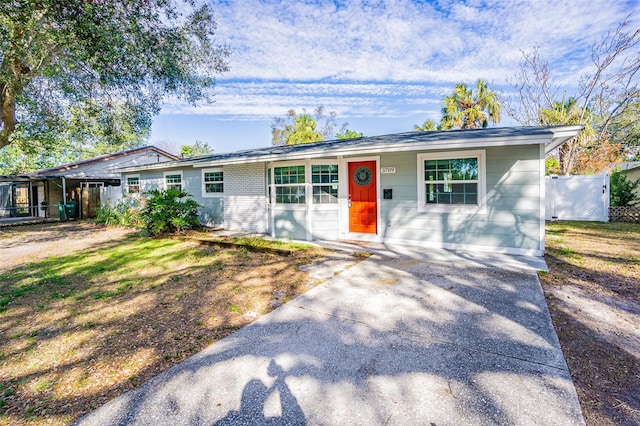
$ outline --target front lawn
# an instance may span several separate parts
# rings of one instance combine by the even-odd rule
[[[306,289],[306,275],[297,268],[320,255],[318,251],[302,250],[288,256],[265,252],[255,252],[242,248],[223,248],[164,238],[148,239],[132,234],[118,240],[106,242],[75,252],[71,243],[65,249],[66,255],[59,255],[0,269],[0,423],[19,424],[67,424],[81,415],[129,389],[135,387],[250,322]],[[21,232],[31,232],[25,228],[1,239],[8,245],[13,237],[26,241]],[[61,236],[58,244],[66,244]]]
[[[547,224],[547,248],[545,256],[550,271],[540,275],[554,324],[578,394],[587,425],[613,425],[640,424],[640,224],[585,222],[554,222]]]

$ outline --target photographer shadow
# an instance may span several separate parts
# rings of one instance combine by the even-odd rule
[[[231,411],[223,418],[214,423],[213,426],[241,425],[305,425],[306,421],[304,414],[296,398],[292,393],[285,381],[285,371],[272,359],[268,368],[268,375],[275,378],[275,382],[268,388],[260,379],[252,379],[245,386],[242,393],[240,409]],[[279,396],[281,412],[281,416],[269,417],[265,416],[264,411],[267,400],[275,391]]]

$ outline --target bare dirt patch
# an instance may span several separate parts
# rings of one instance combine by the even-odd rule
[[[325,254],[318,250],[301,250],[287,256],[266,252],[253,252],[244,248],[213,247],[167,238],[143,238],[133,231],[78,222],[66,224],[29,226],[0,231],[0,381],[0,424],[66,424],[127,390],[137,386],[306,290],[309,286],[307,274],[298,268]]]
[[[556,330],[578,394],[587,425],[640,425],[640,225],[619,223],[558,222],[547,225],[547,250],[545,256],[550,272],[540,276]]]
[[[39,225],[20,226],[0,228],[0,269],[7,269],[18,265],[52,256],[63,255],[90,247],[96,247],[101,244],[122,240],[128,235],[136,234],[134,230],[127,228],[108,228],[86,221],[78,221]]]

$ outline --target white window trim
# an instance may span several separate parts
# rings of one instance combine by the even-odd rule
[[[271,191],[272,201],[271,206],[276,209],[281,210],[306,210],[309,203],[309,192],[310,168],[307,161],[285,161],[283,162],[276,162],[271,164],[271,181],[272,193]],[[294,167],[296,166],[305,166],[305,183],[289,184],[281,184],[277,185],[275,182],[275,168],[282,167]],[[303,186],[305,189],[305,203],[276,203],[276,187],[286,187],[288,186]]]
[[[125,190],[125,195],[130,196],[136,196],[140,194],[142,194],[142,183],[141,179],[140,174],[130,174],[124,176]],[[137,178],[138,180],[138,191],[137,193],[133,193],[129,192],[129,188],[128,179],[131,178]]]
[[[163,172],[163,189],[166,190],[168,189],[167,184],[166,177],[169,175],[180,175],[180,182],[181,188],[184,192],[185,188],[185,184],[182,170],[178,170],[180,171],[167,171]]]
[[[104,182],[81,182],[80,185],[81,188],[85,188],[96,187],[103,188],[104,186]]]
[[[201,189],[202,197],[212,198],[219,197],[224,197],[224,171],[222,167],[216,168],[201,169],[201,182],[202,184]],[[218,192],[210,193],[206,192],[205,173],[210,173],[213,172],[223,172],[223,179],[221,183],[223,184],[223,192]]]
[[[308,209],[317,210],[339,210],[340,198],[341,173],[342,165],[338,159],[333,158],[331,159],[318,159],[302,161],[292,160],[271,163],[266,167],[270,169],[271,187],[272,198],[269,204],[274,208],[282,210],[304,210]],[[338,166],[339,174],[338,203],[313,203],[313,187],[322,184],[312,184],[312,165],[334,165]],[[293,166],[305,166],[305,184],[289,184],[275,185],[275,168],[280,167],[290,167]],[[278,186],[305,186],[305,204],[281,203],[275,203],[275,188]]]
[[[313,210],[339,210],[340,198],[341,172],[342,167],[337,159],[317,159],[309,161],[308,181],[309,185],[309,193],[310,195],[309,202]],[[338,194],[336,203],[313,203],[313,186],[325,186],[328,184],[312,184],[312,165],[334,165],[338,167]]]
[[[453,151],[433,153],[421,153],[417,155],[417,184],[418,192],[417,196],[418,202],[418,211],[430,213],[450,213],[483,214],[487,214],[486,199],[486,154],[485,150],[474,150],[472,151]],[[426,196],[424,186],[424,160],[450,159],[453,158],[478,158],[478,205],[426,205]]]

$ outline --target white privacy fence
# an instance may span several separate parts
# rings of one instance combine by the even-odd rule
[[[579,176],[545,176],[546,202],[545,220],[563,220],[608,221],[609,199],[609,175],[604,173],[599,175]]]
[[[100,188],[100,204],[104,206],[104,205],[109,204],[114,207],[123,200],[122,190],[122,186],[105,186]]]

